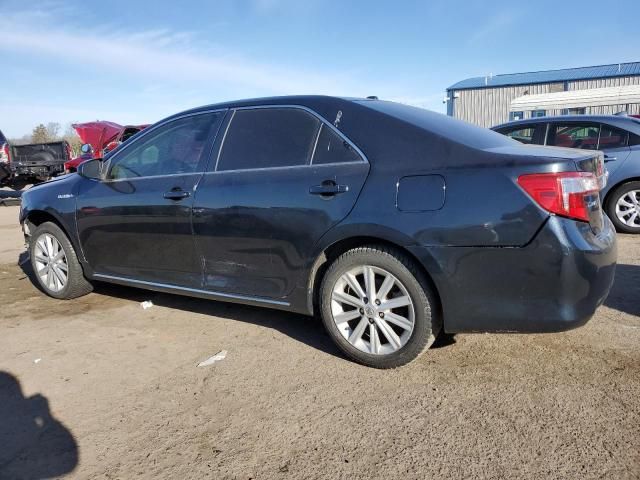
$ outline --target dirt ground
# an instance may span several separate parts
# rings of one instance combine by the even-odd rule
[[[362,367],[342,357],[327,338],[319,321],[298,315],[104,285],[88,296],[71,301],[56,301],[39,293],[17,262],[23,249],[17,221],[18,207],[5,207],[0,210],[0,478],[38,478],[67,475],[76,478],[212,478],[216,479],[397,478],[520,478],[613,479],[640,478],[640,237],[619,236],[619,264],[614,288],[606,304],[585,327],[566,333],[542,335],[459,335],[443,338],[416,362],[395,371],[379,371]],[[228,351],[225,359],[206,367],[195,366],[220,350]],[[155,306],[144,310],[139,303],[150,299]]]

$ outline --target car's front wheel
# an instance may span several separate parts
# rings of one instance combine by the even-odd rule
[[[640,181],[633,181],[618,186],[609,196],[606,208],[608,214],[615,226],[617,231],[625,233],[640,233]]]
[[[41,288],[52,297],[60,299],[72,299],[86,294],[92,291],[92,284],[85,279],[82,268],[72,244],[59,226],[51,222],[45,222],[38,226],[34,231],[30,239],[29,249],[31,264],[35,278]]]
[[[320,292],[322,318],[326,329],[337,345],[346,355],[360,363],[376,368],[394,368],[405,364],[416,358],[432,344],[440,329],[440,323],[437,315],[435,298],[424,275],[412,260],[401,252],[381,246],[373,246],[353,249],[343,254],[332,263],[324,276]]]

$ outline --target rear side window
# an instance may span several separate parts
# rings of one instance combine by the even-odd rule
[[[513,139],[525,144],[529,144],[533,143],[534,136],[535,132],[535,126],[525,126],[523,127],[518,127],[517,129],[505,130],[501,130],[500,134],[501,133]]]
[[[312,162],[313,165],[323,164],[340,163],[362,161],[362,159],[356,150],[352,146],[329,127],[323,124],[319,135]]]
[[[607,149],[614,148],[623,147],[627,146],[627,141],[628,135],[625,131],[605,125],[602,125],[601,127],[599,143],[599,149]]]
[[[309,165],[320,123],[318,119],[304,110],[293,108],[261,108],[257,109],[237,110],[232,119],[225,138],[216,169],[221,171]]]
[[[550,136],[547,144],[560,147],[574,148],[590,150],[597,150],[598,146],[598,140],[600,127],[596,124],[554,124],[550,130]]]

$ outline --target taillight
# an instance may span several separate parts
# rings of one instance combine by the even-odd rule
[[[518,184],[543,208],[552,213],[562,216],[585,221],[589,221],[589,202],[593,200],[593,195],[596,199],[599,192],[598,180],[593,173],[585,172],[562,172],[558,173],[547,173],[522,175],[518,179]]]

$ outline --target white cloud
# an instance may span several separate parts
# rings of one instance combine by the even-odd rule
[[[0,106],[0,117],[6,134],[17,136],[27,132],[37,123],[49,121],[67,122],[75,120],[102,119],[133,123],[155,121],[169,114],[191,107],[232,98],[274,95],[313,94],[360,96],[374,92],[384,98],[409,94],[400,87],[402,79],[398,77],[398,83],[379,80],[372,81],[354,70],[328,71],[270,61],[260,61],[244,56],[233,49],[207,43],[197,33],[164,29],[129,30],[94,24],[87,26],[82,11],[51,1],[28,10],[16,10],[3,16],[3,24],[0,30],[0,50],[18,55],[26,61],[11,65],[14,71],[39,61],[60,63],[55,79],[69,78],[68,88],[79,92],[72,98],[54,100],[52,78],[43,78],[42,88],[36,92],[18,95],[19,87],[6,84],[1,95],[5,100]],[[271,10],[290,0],[254,0],[254,9]],[[431,97],[402,97],[404,103],[435,108]],[[37,83],[41,73],[38,68],[20,77]],[[115,84],[127,86],[119,91]]]
[[[101,70],[114,69],[122,74],[160,81],[203,84],[222,83],[233,86],[242,86],[259,94],[340,93],[352,90],[356,84],[349,77],[348,72],[325,72],[305,71],[298,66],[289,66],[275,63],[265,63],[244,57],[234,50],[213,47],[198,39],[197,35],[190,32],[178,32],[165,29],[134,31],[108,29],[104,27],[78,28],[65,20],[81,15],[77,12],[70,16],[68,11],[58,9],[54,3],[46,8],[40,7],[3,16],[3,25],[0,29],[0,50],[55,58],[77,66],[90,67]],[[279,3],[275,0],[260,0],[256,8],[268,8]]]

